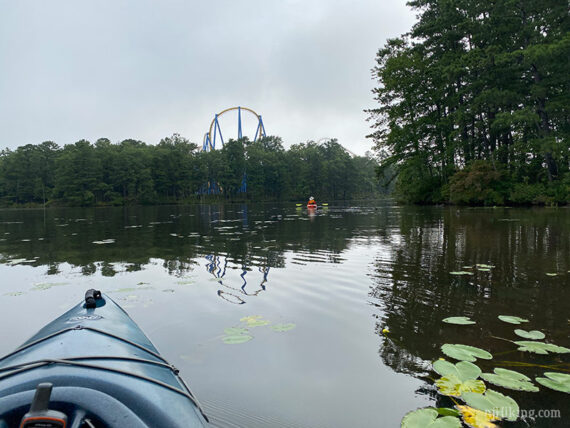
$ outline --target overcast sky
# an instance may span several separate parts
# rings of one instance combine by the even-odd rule
[[[365,136],[370,130],[363,110],[374,106],[371,91],[375,84],[370,75],[376,52],[388,39],[408,31],[414,21],[414,14],[405,4],[405,0],[179,0],[0,0],[0,149],[51,140],[62,146],[84,138],[93,142],[101,136],[116,142],[132,137],[155,145],[161,138],[177,133],[200,144],[215,113],[232,106],[246,106],[261,114],[268,134],[281,136],[286,145],[333,136],[351,150],[362,155],[372,144]],[[222,116],[222,130],[225,139],[237,136],[237,114]],[[244,133],[253,137],[255,123],[246,119]]]

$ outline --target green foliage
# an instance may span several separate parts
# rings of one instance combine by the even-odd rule
[[[551,353],[570,353],[570,349],[560,346],[549,343],[530,341],[516,341],[513,342],[519,346],[518,350],[525,352],[530,352],[538,354],[546,355],[550,352]]]
[[[174,134],[153,145],[130,139],[113,144],[107,138],[100,138],[93,144],[85,140],[60,148],[52,142],[45,142],[38,146],[27,145],[13,151],[7,150],[0,152],[0,201],[1,205],[55,203],[80,206],[173,203],[209,198],[236,198],[257,200],[278,199],[290,199],[305,200],[310,193],[318,197],[318,201],[367,197],[379,195],[381,187],[375,179],[376,162],[371,156],[353,157],[334,139],[319,145],[313,142],[295,145],[288,151],[284,150],[281,138],[270,135],[252,143],[246,138],[228,141],[221,149],[207,152],[199,151],[197,146],[178,134]]]
[[[450,324],[463,325],[471,325],[476,323],[473,321],[468,317],[463,316],[459,316],[457,317],[449,317],[442,320],[442,321]]]
[[[547,377],[537,377],[536,381],[542,385],[557,391],[568,393],[570,394],[570,375],[568,374],[553,372],[546,372],[543,374]]]
[[[516,421],[519,413],[519,407],[515,400],[511,398],[493,390],[487,390],[484,395],[471,392],[465,392],[461,398],[470,406],[474,408],[504,419],[511,421]]]
[[[545,334],[537,330],[527,331],[520,329],[515,329],[514,331],[516,335],[527,339],[540,340],[541,340],[545,338]]]
[[[450,178],[449,189],[449,200],[453,203],[458,204],[481,205],[500,205],[504,203],[502,176],[501,172],[497,171],[490,162],[478,160],[473,162],[466,168],[456,173]]]
[[[479,348],[467,345],[459,344],[445,344],[440,347],[443,353],[452,358],[463,361],[474,362],[477,358],[486,359],[492,359],[492,355],[488,352]]]
[[[499,314],[498,319],[504,322],[517,325],[526,322],[528,322],[528,319],[524,319],[517,316],[500,315]]]
[[[423,408],[408,413],[404,417],[401,423],[401,428],[461,428],[461,422],[457,417],[451,416],[445,416],[438,419],[438,411],[433,408]]]
[[[570,127],[568,108],[570,104],[570,75],[567,71],[570,36],[568,32],[568,16],[565,3],[555,0],[540,2],[516,2],[505,0],[490,2],[444,2],[436,0],[413,0],[408,3],[417,13],[418,20],[407,34],[389,41],[377,52],[374,73],[379,85],[372,91],[379,107],[369,111],[376,151],[381,160],[380,173],[391,170],[398,175],[396,191],[400,200],[417,203],[451,202],[462,204],[566,204],[570,197],[569,179],[570,157],[569,149]]]
[[[485,380],[495,385],[510,389],[531,392],[537,392],[539,389],[530,382],[530,378],[518,372],[501,368],[495,368],[493,373],[484,373],[480,376]]]

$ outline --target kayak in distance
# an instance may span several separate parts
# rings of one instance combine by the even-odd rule
[[[196,398],[178,374],[178,370],[164,359],[148,338],[122,308],[106,295],[94,290],[88,290],[84,301],[48,324],[16,350],[0,359],[0,428],[155,428],[184,428],[208,426],[208,420]]]

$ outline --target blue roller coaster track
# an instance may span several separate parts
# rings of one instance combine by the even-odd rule
[[[202,151],[208,151],[216,148],[216,141],[219,137],[219,141],[223,147],[224,142],[220,125],[219,118],[224,114],[231,111],[237,110],[238,114],[238,133],[237,138],[240,139],[243,137],[242,128],[242,110],[253,114],[256,118],[258,123],[255,135],[253,141],[257,141],[257,139],[266,136],[265,128],[263,123],[262,116],[257,114],[255,111],[246,107],[234,107],[228,108],[216,114],[210,125],[209,130],[204,136]]]
[[[257,120],[257,127],[253,141],[257,141],[258,139],[266,136],[266,133],[261,114],[260,116],[252,109],[245,107],[238,106],[225,109],[216,114],[210,125],[208,132],[204,136],[202,150],[205,151],[215,150],[217,139],[223,148],[224,143],[221,126],[220,125],[219,118],[224,114],[231,111],[237,110],[238,118],[237,138],[240,139],[243,137],[242,124],[242,110],[249,113],[253,114]],[[218,183],[214,183],[208,182],[199,193],[204,194],[217,194],[221,193],[221,189]],[[247,177],[244,171],[244,173],[239,191],[242,193],[247,193]]]

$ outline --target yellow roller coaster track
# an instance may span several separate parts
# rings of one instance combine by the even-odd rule
[[[221,111],[221,112],[216,115],[214,119],[213,119],[209,128],[208,136],[211,142],[212,140],[212,132],[214,124],[219,117],[225,113],[229,111],[241,109],[239,110],[245,110],[255,115],[258,120],[260,119],[260,116],[253,110],[249,108],[245,107],[232,107]]]

